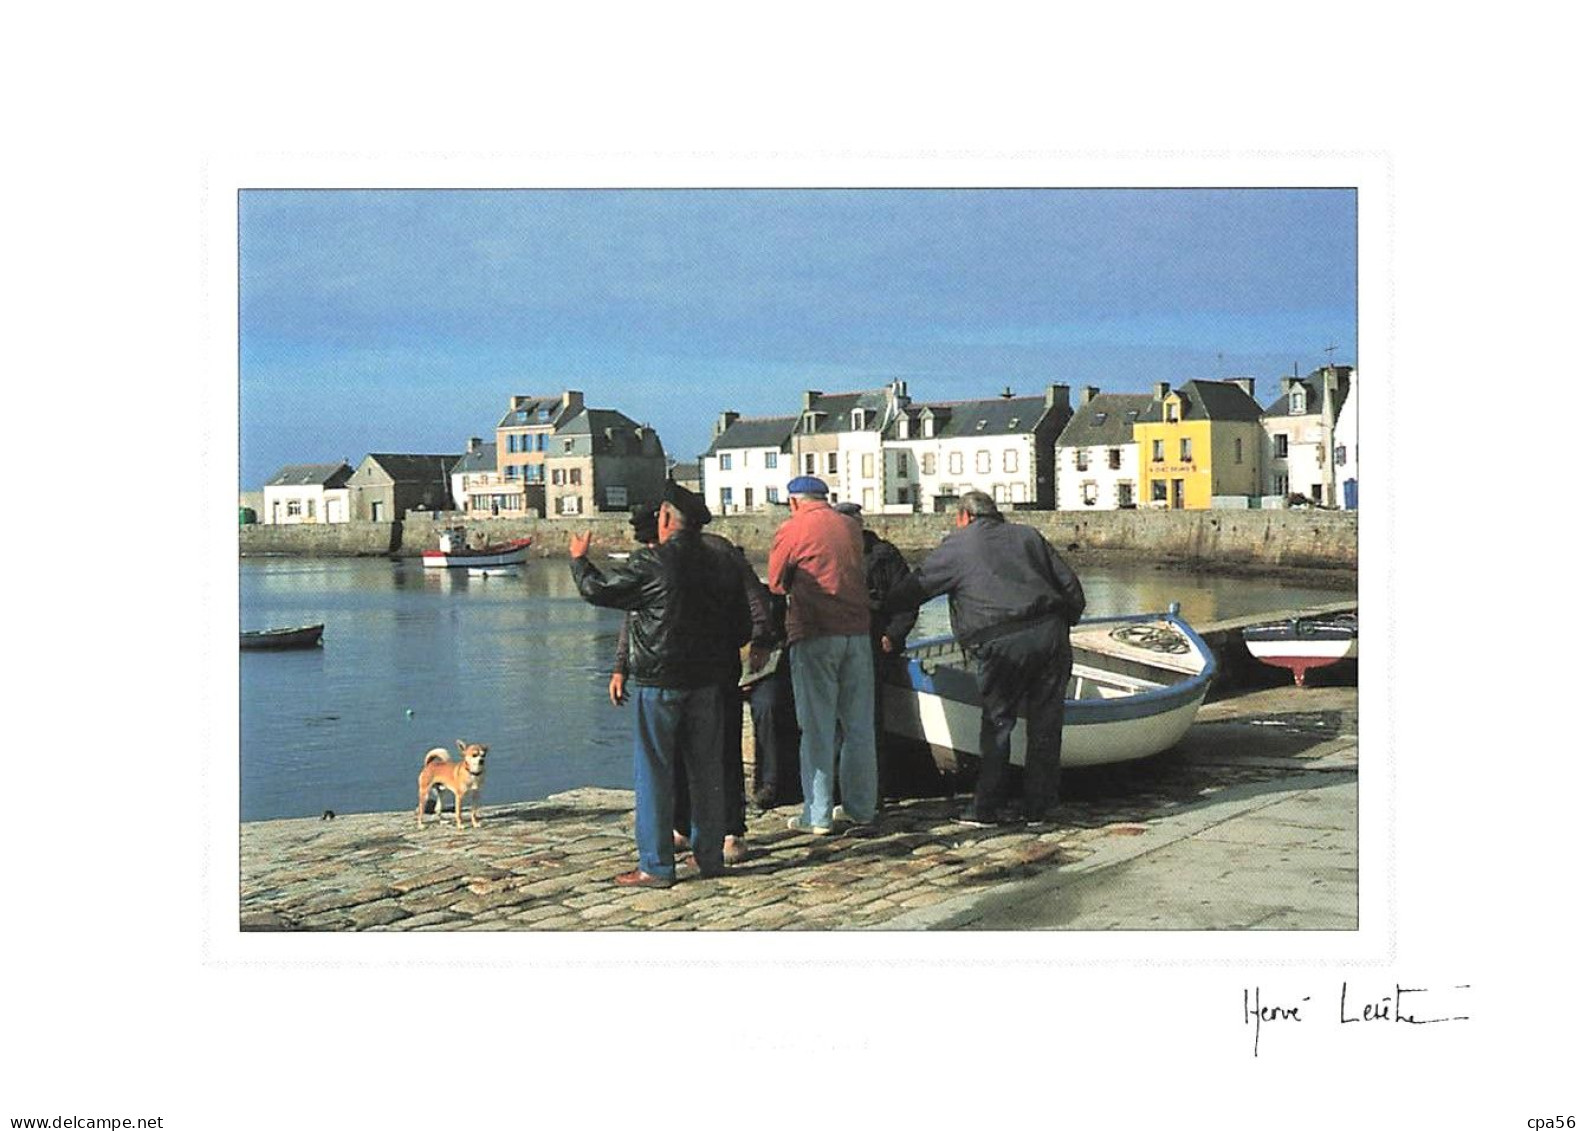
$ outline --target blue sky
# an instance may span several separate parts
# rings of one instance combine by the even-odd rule
[[[1050,382],[1143,392],[1154,382],[1253,374],[1263,403],[1297,364],[1302,374],[1329,360],[1356,361],[1356,204],[1354,191],[1277,189],[1057,190],[716,190],[245,191],[240,197],[241,486],[255,488],[284,463],[357,461],[370,451],[461,452],[468,436],[490,438],[511,394],[581,389],[592,406],[617,409],[656,428],[671,455],[690,460],[706,449],[716,414],[792,415],[803,389],[865,389],[902,376],[918,401],[1039,392]]]

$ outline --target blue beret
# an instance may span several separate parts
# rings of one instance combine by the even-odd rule
[[[817,476],[798,476],[790,481],[787,489],[789,495],[802,495],[825,496],[829,494],[827,484]]]

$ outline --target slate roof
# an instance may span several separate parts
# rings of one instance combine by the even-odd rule
[[[522,395],[522,403],[508,408],[497,426],[498,428],[525,427],[534,425],[560,427],[564,419],[571,419],[579,410],[563,413],[563,394],[546,395]],[[539,421],[538,416],[541,409],[549,410],[551,414],[549,421]],[[525,412],[528,416],[523,420],[518,419],[518,412]]]
[[[396,482],[410,482],[427,483],[445,479],[459,459],[458,455],[412,454],[381,454],[371,453],[365,458],[375,463]]]
[[[1184,402],[1183,420],[1195,420],[1260,421],[1262,414],[1261,406],[1240,387],[1230,382],[1193,379],[1186,382],[1177,389]]]
[[[1161,402],[1149,394],[1104,394],[1096,394],[1088,403],[1076,408],[1073,416],[1058,437],[1058,445],[1069,447],[1115,446],[1134,442],[1133,427],[1138,421],[1152,422],[1161,420]]]
[[[590,439],[590,452],[596,455],[618,454],[629,455],[662,455],[660,443],[653,430],[649,430],[619,411],[607,409],[592,409],[586,407],[557,427],[556,436],[561,437],[589,435]]]
[[[1316,370],[1299,382],[1306,392],[1306,405],[1305,414],[1317,414],[1323,410],[1323,370]],[[1349,392],[1351,371],[1347,366],[1339,366],[1338,385],[1334,402],[1334,413],[1335,421]],[[1265,410],[1266,415],[1276,417],[1293,415],[1289,409],[1289,392],[1280,394]]]
[[[791,449],[791,436],[799,418],[788,416],[781,417],[741,418],[735,421],[714,439],[710,447],[704,454],[709,457],[723,450],[732,450],[758,448],[775,448],[785,452]]]
[[[477,450],[465,452],[452,469],[452,474],[476,474],[486,472],[493,472],[497,470],[497,445],[493,442],[482,443]]]
[[[934,409],[946,407],[951,411],[944,427],[940,425],[941,413],[937,412],[936,438],[955,438],[1032,432],[1047,411],[1045,396],[1031,396],[954,402],[943,406],[930,406]]]
[[[319,486],[329,489],[343,487],[353,474],[353,469],[343,462],[334,463],[285,465],[264,486]]]

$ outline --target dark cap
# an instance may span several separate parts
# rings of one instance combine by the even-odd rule
[[[788,484],[788,495],[806,495],[824,497],[829,493],[827,485],[822,479],[814,476],[805,475],[794,478]]]
[[[859,517],[862,513],[860,505],[852,502],[841,502],[834,505],[833,509],[842,514],[853,517]]]
[[[668,480],[664,488],[662,501],[673,506],[686,518],[691,525],[698,527],[708,524],[713,517],[702,496],[681,486],[672,480]]]
[[[653,544],[659,540],[658,522],[659,504],[652,503],[632,506],[629,522],[633,529],[633,535],[636,541],[646,544]]]

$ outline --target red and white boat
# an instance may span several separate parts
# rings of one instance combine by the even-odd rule
[[[1243,630],[1244,643],[1252,656],[1266,664],[1289,669],[1293,673],[1295,685],[1304,687],[1308,670],[1358,656],[1358,622],[1355,614],[1346,613],[1329,617],[1304,617],[1248,627]]]
[[[440,534],[438,550],[423,552],[422,559],[424,568],[478,568],[516,565],[525,562],[533,539],[529,537],[472,548],[467,545],[466,531],[461,526],[445,530]]]

